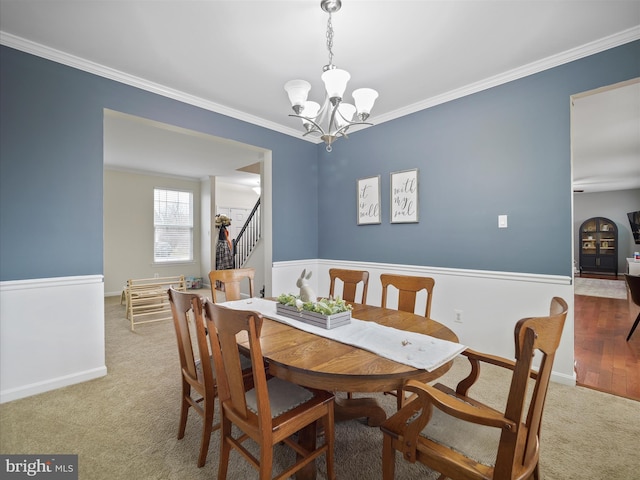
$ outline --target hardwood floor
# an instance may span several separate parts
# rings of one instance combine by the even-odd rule
[[[578,385],[633,399],[640,401],[640,330],[637,330],[627,343],[626,338],[639,310],[636,306],[626,300],[575,295],[574,329],[576,373]]]

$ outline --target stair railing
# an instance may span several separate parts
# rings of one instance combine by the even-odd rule
[[[234,264],[235,268],[242,268],[247,259],[255,247],[261,237],[260,204],[260,199],[259,197],[241,230],[237,236],[233,241],[233,248]]]

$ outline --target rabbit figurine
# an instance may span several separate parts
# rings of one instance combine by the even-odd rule
[[[307,275],[306,273],[306,269],[304,269],[300,277],[295,284],[300,288],[300,300],[303,302],[316,302],[317,298],[314,291],[309,285],[308,280],[312,274],[311,270]]]

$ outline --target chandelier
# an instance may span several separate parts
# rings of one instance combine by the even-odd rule
[[[289,116],[301,118],[305,131],[304,136],[311,134],[318,135],[325,142],[327,151],[331,152],[333,142],[342,135],[347,139],[346,131],[353,125],[373,125],[366,122],[379,92],[369,88],[360,88],[353,91],[352,95],[355,105],[343,101],[343,97],[350,75],[347,71],[337,68],[333,63],[333,28],[330,16],[341,9],[341,0],[321,0],[321,9],[328,13],[326,40],[329,57],[329,64],[324,66],[321,78],[324,83],[326,91],[324,102],[322,106],[315,102],[306,100],[311,87],[310,83],[304,80],[292,80],[286,83],[284,88],[287,93],[294,113]]]

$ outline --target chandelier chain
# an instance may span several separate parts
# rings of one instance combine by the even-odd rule
[[[333,44],[333,37],[334,35],[332,23],[331,13],[329,13],[329,17],[327,23],[327,30],[326,34],[327,48],[329,55],[329,66],[333,65],[333,54],[332,50]]]

